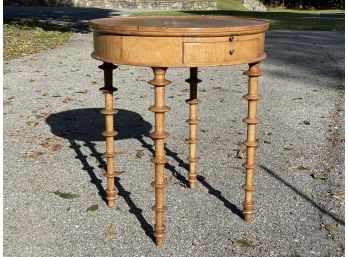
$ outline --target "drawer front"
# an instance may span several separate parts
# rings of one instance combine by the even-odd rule
[[[128,36],[124,36],[122,42],[122,59],[123,63],[127,64],[138,65],[142,66],[165,67],[180,66],[182,63],[182,37],[160,37],[162,38],[154,37],[146,37]]]
[[[253,37],[225,38],[214,39],[216,38],[209,39],[204,42],[194,42],[187,40],[183,44],[183,50],[184,54],[183,59],[183,63],[187,65],[193,65],[195,64],[208,66],[248,63],[261,57],[264,51],[263,39],[263,35],[257,35]]]
[[[93,33],[94,39],[94,51],[92,55],[95,59],[117,64],[126,64],[139,66],[156,67],[182,67],[182,52],[182,37],[151,37],[129,36],[124,36],[95,32]]]

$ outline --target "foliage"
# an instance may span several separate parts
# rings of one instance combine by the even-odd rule
[[[261,0],[265,5],[270,6],[283,6],[293,8],[307,8],[328,9],[332,9],[339,8],[344,9],[345,5],[344,0]]]
[[[24,56],[44,50],[56,47],[66,42],[70,38],[71,32],[55,27],[46,23],[42,23],[35,21],[27,19],[14,20],[10,20],[4,19],[4,58],[5,60],[18,57]]]

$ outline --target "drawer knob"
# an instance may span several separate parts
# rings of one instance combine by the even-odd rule
[[[236,51],[232,49],[229,51],[230,56],[231,55],[234,55],[232,54]]]
[[[230,36],[229,39],[230,43],[231,42],[234,40],[234,36]]]

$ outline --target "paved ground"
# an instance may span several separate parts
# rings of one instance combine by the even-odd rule
[[[53,6],[4,6],[4,18],[27,18],[39,20],[49,23],[64,27],[76,32],[83,33],[88,33],[90,30],[88,25],[88,21],[92,19],[109,17],[118,16],[128,16],[132,13],[148,11],[152,10],[146,10],[138,9],[140,10],[120,9],[99,8],[91,7],[75,7]]]
[[[258,167],[256,172],[255,219],[249,224],[240,219],[243,197],[244,174],[241,166],[244,160],[235,158],[236,151],[245,137],[245,124],[240,121],[246,116],[246,101],[241,99],[246,90],[247,77],[241,75],[247,66],[201,69],[199,76],[203,81],[199,86],[200,107],[199,152],[200,160],[197,168],[202,179],[194,192],[180,184],[180,175],[187,177],[185,165],[188,152],[186,143],[188,108],[184,101],[188,96],[188,85],[183,81],[189,75],[186,69],[170,69],[167,77],[174,82],[167,89],[167,103],[172,109],[167,115],[166,129],[172,134],[167,141],[167,152],[171,159],[165,174],[171,182],[166,189],[166,241],[164,247],[158,249],[148,235],[154,222],[154,214],[151,209],[154,202],[153,189],[150,185],[154,175],[154,168],[149,159],[153,152],[152,142],[147,136],[152,129],[153,114],[146,109],[153,103],[152,91],[146,82],[153,77],[149,69],[123,66],[116,72],[115,83],[119,90],[115,97],[119,111],[116,122],[118,131],[116,167],[125,172],[117,184],[118,192],[117,207],[109,209],[101,197],[104,193],[105,181],[102,175],[104,144],[100,135],[104,121],[98,111],[103,105],[103,96],[97,91],[102,85],[103,74],[96,67],[101,63],[91,59],[92,41],[91,34],[75,34],[71,41],[62,47],[5,63],[4,90],[4,254],[9,257],[54,256],[210,256],[344,256],[344,202],[340,195],[344,190],[344,129],[343,125],[344,65],[344,32],[291,32],[273,31],[267,34],[267,50],[269,57],[262,66],[261,91],[263,98],[259,103],[258,113],[263,122],[257,127],[261,145],[257,152]],[[52,192],[58,191],[78,194],[79,198],[63,199]],[[112,239],[106,235],[112,225],[116,230],[116,236]],[[87,208],[97,203],[98,210],[87,213]],[[324,176],[325,180],[312,178],[313,173]],[[136,153],[145,153],[140,159]]]

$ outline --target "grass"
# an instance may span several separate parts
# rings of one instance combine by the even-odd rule
[[[247,10],[241,6],[241,0],[217,0],[218,6],[218,10],[214,11],[170,11],[148,12],[138,13],[135,15],[146,16],[171,16],[194,15],[218,15],[237,16],[250,17],[269,20],[271,29],[290,30],[307,30],[330,31],[343,31],[345,28],[344,19],[322,19],[321,15],[325,14],[344,13],[344,10],[304,10],[281,8],[271,8],[266,12],[259,12]]]
[[[217,4],[217,9],[220,10],[241,10],[239,11],[247,10],[246,8],[242,6],[242,4],[243,0],[216,0]]]
[[[68,31],[60,29],[51,25],[27,19],[21,19],[19,20],[4,20],[4,25],[3,29],[4,37],[3,41],[4,43],[4,60],[7,60],[24,56],[42,51],[48,49],[54,48],[68,41],[72,33]]]

